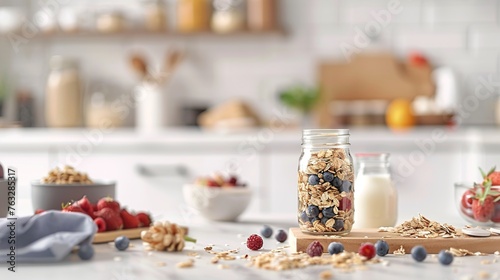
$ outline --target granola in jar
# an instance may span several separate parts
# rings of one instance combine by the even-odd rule
[[[314,234],[345,234],[349,233],[354,222],[354,172],[349,147],[349,129],[313,129],[303,131],[302,153],[299,160],[298,177],[298,220],[300,228],[304,232]]]

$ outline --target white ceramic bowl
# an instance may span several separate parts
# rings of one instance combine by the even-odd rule
[[[200,215],[209,220],[222,221],[234,221],[244,212],[251,200],[252,192],[248,187],[209,187],[190,184],[183,185],[183,193],[186,203],[191,207],[198,211]]]
[[[110,196],[109,197],[115,198],[115,182],[95,182],[92,184],[82,184],[78,183],[66,184],[46,184],[39,181],[35,181],[31,183],[31,193],[33,210],[41,209],[44,210],[61,210],[61,204],[79,200],[85,195],[87,196],[91,203],[96,203],[101,198]]]

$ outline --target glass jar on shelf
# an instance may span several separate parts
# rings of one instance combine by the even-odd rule
[[[45,105],[46,123],[48,127],[74,127],[81,126],[83,118],[82,109],[83,111],[81,86],[78,67],[76,61],[71,59],[60,56],[53,56],[50,61],[51,71],[47,80]]]
[[[93,86],[87,105],[85,122],[87,127],[102,128],[115,128],[121,126],[125,117],[123,113],[123,108],[117,104],[120,99],[117,93],[119,91],[113,91],[110,86],[106,86],[105,84],[98,84],[97,86]]]
[[[148,3],[145,7],[145,29],[153,31],[165,31],[167,28],[167,22],[166,9],[164,4],[162,0],[153,0]]]
[[[306,233],[323,235],[328,234],[344,235],[350,232],[354,222],[354,171],[352,158],[350,152],[349,129],[311,129],[303,131],[302,140],[302,152],[299,160],[298,175],[298,220],[301,230]]]
[[[389,153],[371,153],[369,154],[356,154],[355,156],[358,172],[356,175],[356,186],[355,207],[356,211],[354,216],[355,224],[355,228],[369,228],[390,227],[395,226],[397,219],[397,192],[392,180],[389,165]]]
[[[208,0],[177,0],[177,28],[179,32],[194,32],[207,31],[208,29],[210,9],[209,2]]]
[[[243,5],[241,0],[214,0],[213,4],[214,10],[211,20],[211,28],[213,32],[220,33],[227,33],[240,31],[244,29],[244,14]]]

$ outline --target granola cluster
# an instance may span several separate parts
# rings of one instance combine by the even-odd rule
[[[69,184],[74,183],[93,184],[93,182],[86,173],[79,172],[75,170],[72,166],[64,166],[64,168],[60,169],[57,167],[49,171],[48,175],[42,179],[42,183],[53,184]]]
[[[413,217],[411,220],[403,222],[403,223],[395,227],[383,227],[379,228],[379,232],[390,232],[397,233],[404,237],[421,238],[434,238],[438,237],[447,238],[456,238],[462,236],[453,226],[446,224],[442,224],[431,220],[419,214],[419,217]]]
[[[353,207],[354,199],[354,172],[352,164],[352,160],[348,150],[341,148],[333,148],[312,152],[309,157],[305,154],[300,163],[298,175],[298,217],[300,228],[305,232],[323,234],[341,234],[349,232],[352,227],[354,220],[354,211]]]

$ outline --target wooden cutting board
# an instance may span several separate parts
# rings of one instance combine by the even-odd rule
[[[342,242],[346,251],[357,251],[361,243],[368,242],[374,243],[383,238],[390,246],[389,252],[391,253],[403,246],[404,250],[408,254],[414,246],[421,245],[425,247],[428,253],[435,254],[444,249],[448,249],[451,247],[459,249],[466,249],[473,252],[479,252],[491,254],[496,251],[500,251],[500,235],[492,235],[489,237],[475,237],[465,236],[457,238],[416,238],[402,237],[395,233],[379,232],[375,229],[364,229],[354,230],[347,235],[341,237],[337,236],[313,235],[304,233],[298,228],[290,228],[289,233],[289,241],[291,252],[305,251],[308,245],[313,241],[319,241],[322,245],[326,253],[328,245],[332,242]]]
[[[140,227],[142,228],[129,229],[112,231],[99,233],[96,233],[94,237],[93,242],[94,244],[111,242],[115,240],[117,237],[122,236],[122,235],[127,237],[130,239],[139,239],[141,235],[141,231],[148,230],[149,227]],[[186,227],[182,227],[186,231],[186,235],[188,232],[188,228]]]
[[[150,227],[140,227],[142,228],[129,229],[112,231],[97,233],[95,235],[93,241],[94,244],[101,243],[105,243],[114,241],[117,237],[124,235],[130,239],[139,239],[142,231],[147,229]]]

